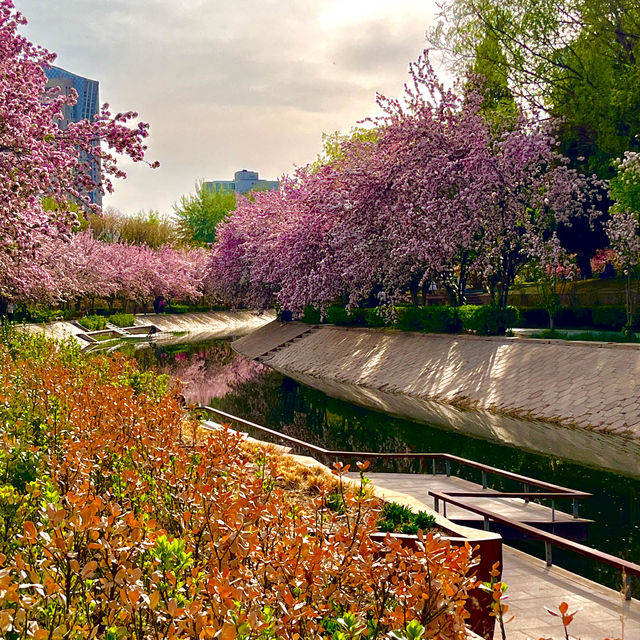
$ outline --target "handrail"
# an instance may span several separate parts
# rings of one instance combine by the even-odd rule
[[[640,565],[592,548],[582,544],[542,530],[527,524],[506,517],[489,510],[478,507],[457,499],[448,493],[430,490],[428,494],[434,498],[435,508],[439,513],[439,500],[457,506],[471,512],[484,517],[486,521],[491,520],[522,532],[533,538],[539,539],[545,542],[546,559],[547,567],[552,565],[550,545],[554,545],[574,552],[589,558],[609,565],[622,571],[625,578],[625,599],[631,599],[629,576],[633,575],[640,576]],[[444,514],[446,518],[446,505]]]
[[[574,497],[572,493],[560,492],[504,492],[489,490],[487,491],[447,491],[446,494],[450,496],[461,497],[470,497],[494,499],[509,498],[521,498],[529,500],[532,498],[543,499],[569,498]]]
[[[397,453],[375,452],[333,451],[301,440],[209,406],[201,405],[199,408],[274,436],[286,442],[298,445],[324,455],[337,458],[414,459],[426,460],[444,459],[447,463],[456,462],[483,471],[483,485],[486,473],[491,473],[524,483],[525,487],[534,486],[548,491],[544,492],[507,493],[454,492],[445,493],[436,491],[427,492],[434,498],[436,510],[440,509],[438,500],[455,505],[484,517],[486,522],[492,520],[520,531],[530,536],[544,541],[547,566],[552,565],[551,544],[558,546],[612,566],[622,571],[625,583],[625,598],[631,599],[630,575],[640,576],[640,565],[594,549],[518,521],[512,520],[494,512],[471,505],[455,498],[460,497],[521,497],[525,500],[539,498],[574,498],[574,517],[577,518],[576,499],[584,497],[592,497],[591,493],[579,491],[524,476],[447,453],[417,453],[407,452]]]
[[[274,436],[284,441],[301,446],[310,450],[330,457],[341,458],[382,459],[405,459],[432,460],[441,459],[449,463],[453,462],[481,470],[483,473],[490,473],[523,483],[527,486],[531,486],[547,490],[548,492],[563,494],[563,497],[579,498],[592,497],[591,493],[575,490],[532,478],[447,453],[430,453],[402,452],[398,453],[382,452],[343,451],[329,450],[319,446],[311,444],[299,439],[268,428],[209,406],[201,405],[199,408],[256,429]],[[544,497],[536,493],[529,493],[530,497]]]

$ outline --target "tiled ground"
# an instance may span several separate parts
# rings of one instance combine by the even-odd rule
[[[514,338],[486,338],[470,336],[429,335],[323,326],[320,330],[307,334],[278,351],[272,351],[263,362],[277,368],[303,373],[312,377],[353,384],[384,391],[518,416],[640,438],[640,345],[551,341]],[[291,323],[282,327],[272,323],[237,344],[240,352],[255,357],[301,333],[305,325]]]
[[[637,600],[627,601],[618,593],[557,567],[546,567],[544,562],[509,547],[503,547],[503,579],[508,585],[510,612],[516,618],[506,626],[508,640],[518,640],[546,638],[565,638],[559,619],[545,612],[544,606],[555,609],[560,602],[567,601],[571,610],[580,609],[570,627],[571,637],[583,640],[603,640],[607,638],[622,638],[622,625],[624,621],[624,640],[638,640],[640,636],[640,604]],[[495,640],[500,640],[500,632],[496,630]]]
[[[554,609],[565,600],[570,606],[570,611],[581,609],[570,626],[571,638],[583,640],[604,640],[610,638],[640,639],[640,604],[637,600],[625,601],[621,594],[556,566],[548,567],[543,561],[505,545],[503,549],[503,581],[508,584],[508,601],[510,609],[507,617],[516,616],[506,627],[507,640],[538,640],[542,638],[565,638],[559,619],[545,612],[545,606]],[[420,503],[431,507],[430,498],[424,498],[424,486],[430,480],[441,489],[447,489],[443,484],[452,480],[442,476],[411,476],[391,474],[366,474],[372,479],[375,486],[394,492],[392,499],[403,502],[415,508],[421,508]],[[500,631],[496,629],[495,640],[501,640]],[[622,633],[622,621],[625,625],[624,637]],[[416,479],[423,479],[422,483],[416,483]]]

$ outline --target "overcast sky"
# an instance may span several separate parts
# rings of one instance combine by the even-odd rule
[[[192,191],[196,180],[232,179],[234,170],[245,168],[259,171],[261,178],[273,179],[313,160],[321,148],[321,132],[347,130],[361,118],[376,114],[375,91],[398,97],[407,78],[407,66],[425,47],[425,31],[433,22],[436,9],[434,0],[18,0],[16,5],[30,23],[22,32],[35,42],[58,54],[57,65],[100,82],[100,102],[109,102],[115,110],[135,109],[150,124],[149,159],[161,161],[159,170],[123,162],[129,179],[116,182],[116,193],[104,202],[127,213],[154,208],[168,214],[181,195]]]

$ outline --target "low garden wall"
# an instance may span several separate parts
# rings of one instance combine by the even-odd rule
[[[452,429],[532,451],[556,455],[573,461],[640,477],[640,347],[636,345],[410,333],[328,326],[313,327],[292,323],[282,326],[276,321],[233,343],[235,350],[330,395],[386,413]]]

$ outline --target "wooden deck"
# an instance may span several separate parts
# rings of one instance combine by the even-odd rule
[[[574,540],[586,540],[588,536],[588,526],[591,521],[583,518],[575,518],[569,513],[532,502],[527,502],[519,498],[497,498],[500,492],[490,489],[484,489],[479,485],[457,477],[444,475],[388,473],[366,473],[367,477],[378,486],[411,496],[434,509],[434,499],[429,495],[429,491],[450,492],[477,492],[478,496],[459,498],[460,500],[503,516]],[[484,520],[482,516],[453,505],[446,505],[446,514],[441,503],[440,512],[453,522],[477,528],[484,528]],[[505,539],[521,539],[521,534],[494,522],[489,524],[490,530],[500,533]],[[563,509],[571,509],[570,500],[557,501]]]

